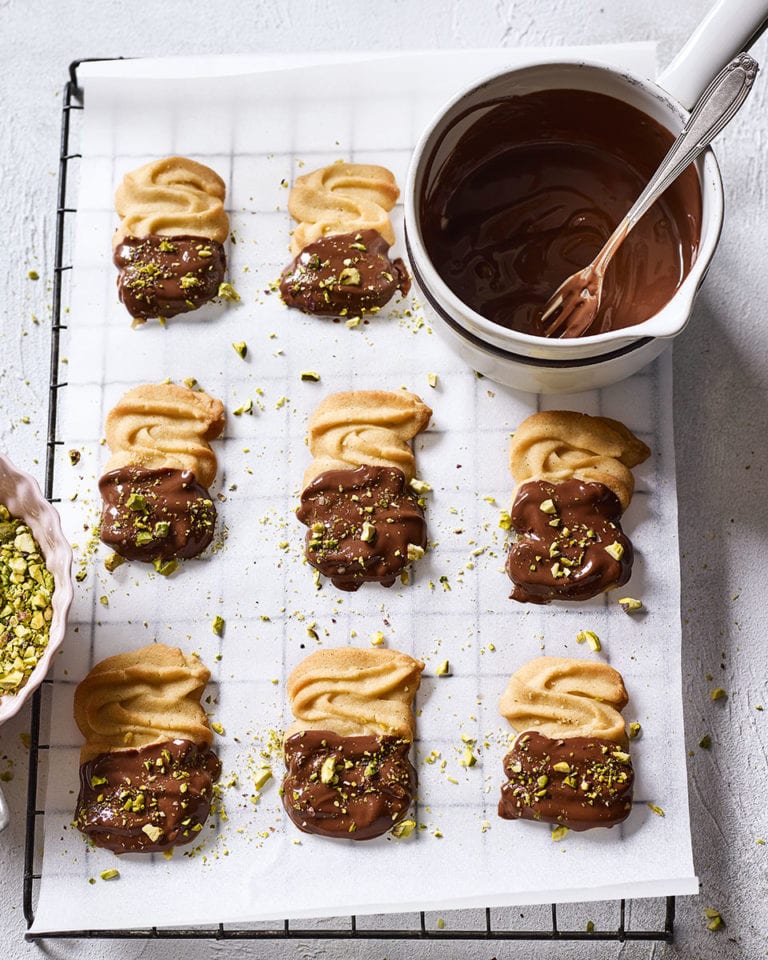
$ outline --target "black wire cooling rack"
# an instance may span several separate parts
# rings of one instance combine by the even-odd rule
[[[643,902],[643,908],[637,910],[651,925],[635,929],[631,921],[633,901],[623,899],[600,905],[598,924],[582,921],[579,930],[573,926],[574,905],[531,908],[539,924],[524,927],[512,926],[506,916],[512,912],[488,908],[460,912],[464,928],[444,929],[444,922],[423,911],[409,916],[405,928],[366,926],[372,918],[350,916],[344,925],[316,926],[285,920],[279,925],[240,926],[229,924],[190,928],[139,928],[26,933],[27,940],[58,939],[292,940],[481,941],[673,941],[675,896]],[[53,495],[56,448],[65,442],[57,438],[58,393],[68,385],[59,379],[60,333],[67,328],[62,322],[62,296],[65,274],[72,270],[71,256],[70,219],[78,210],[66,204],[71,190],[70,165],[82,155],[71,151],[75,125],[84,108],[84,96],[76,74],[83,59],[71,63],[63,98],[57,200],[53,283],[48,422],[45,482],[45,494],[50,503],[58,502]],[[29,928],[34,921],[37,893],[42,876],[41,851],[42,827],[45,811],[38,806],[38,785],[41,766],[45,764],[50,744],[40,742],[41,719],[46,689],[50,680],[34,693],[32,705],[23,898],[24,914]],[[526,920],[524,909],[514,911],[516,920]],[[568,927],[560,924],[566,912]],[[473,921],[467,924],[467,914],[472,914]]]

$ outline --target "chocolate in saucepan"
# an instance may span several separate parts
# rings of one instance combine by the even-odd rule
[[[410,742],[399,737],[366,735],[341,736],[327,730],[311,730],[295,734],[286,740],[284,750],[287,771],[283,783],[283,804],[290,818],[302,831],[323,836],[361,840],[372,839],[390,831],[407,813],[416,787],[416,773],[408,758]]]
[[[638,196],[673,142],[673,135],[641,111],[612,97],[579,90],[549,90],[501,100],[471,123],[434,176],[421,201],[420,215],[426,249],[439,275],[462,301],[486,318],[502,326],[541,337],[546,333],[541,317],[544,306],[562,281],[591,262]],[[672,297],[696,260],[701,226],[701,191],[694,167],[689,168],[638,223],[607,269],[602,304],[592,324],[582,335],[591,335],[640,323],[657,313]]]
[[[560,824],[577,831],[598,827],[610,827],[625,820],[631,811],[634,776],[630,758],[623,744],[597,738],[576,737],[564,739],[552,739],[533,731],[520,734],[504,759],[504,769],[508,779],[502,786],[498,812],[500,817],[507,819],[527,819]]]

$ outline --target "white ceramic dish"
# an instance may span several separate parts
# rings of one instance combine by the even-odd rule
[[[458,140],[488,103],[545,89],[581,90],[604,94],[626,102],[656,120],[676,137],[683,127],[690,107],[707,81],[739,49],[766,9],[763,1],[738,4],[730,0],[721,0],[711,18],[697,32],[658,83],[595,62],[552,59],[519,69],[497,73],[457,95],[437,116],[416,145],[404,194],[406,239],[414,277],[436,315],[436,327],[468,363],[489,377],[525,391],[547,393],[576,392],[605,386],[630,376],[658,356],[686,326],[692,313],[695,296],[704,278],[719,240],[724,210],[722,180],[713,152],[709,149],[695,162],[701,188],[702,212],[700,243],[696,260],[675,295],[663,309],[641,324],[592,336],[566,340],[550,339],[524,334],[493,323],[461,301],[440,276],[425,249],[420,220],[421,199]]]

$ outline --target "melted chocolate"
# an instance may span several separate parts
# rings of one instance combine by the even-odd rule
[[[629,755],[616,742],[594,738],[551,739],[533,731],[520,735],[504,759],[504,769],[509,781],[502,785],[498,813],[504,819],[526,819],[561,824],[579,832],[599,826],[610,827],[625,820],[631,811],[634,775]]]
[[[215,298],[226,271],[226,257],[222,243],[205,238],[184,236],[167,237],[151,235],[141,238],[127,237],[116,246],[112,259],[119,271],[117,282],[119,297],[132,317],[141,320],[170,317],[193,310]]]
[[[673,142],[673,135],[638,109],[606,95],[576,90],[548,90],[505,99],[485,112],[467,128],[430,181],[420,208],[425,246],[434,265],[448,286],[470,307],[497,324],[529,334],[544,336],[541,314],[548,299],[568,276],[588,265],[634,202]],[[626,327],[652,317],[670,300],[696,260],[701,225],[701,194],[695,169],[690,167],[637,224],[607,270],[601,308],[583,336]]]
[[[634,555],[632,545],[620,527],[621,505],[615,494],[603,484],[572,479],[563,482],[531,481],[519,487],[511,512],[512,527],[518,535],[509,552],[505,568],[514,585],[511,598],[522,602],[547,603],[553,600],[586,600],[614,587],[623,586],[630,577]],[[540,508],[551,501],[554,512],[546,512]],[[607,551],[610,546],[620,558]]]
[[[388,253],[389,245],[377,231],[369,229],[355,234],[342,234],[325,236],[306,246],[283,273],[280,283],[281,298],[289,306],[310,314],[338,317],[354,317],[376,312],[390,300],[398,289],[404,298],[410,288],[410,279],[402,259],[390,260]]]
[[[407,814],[417,783],[416,771],[408,760],[410,741],[391,736],[340,736],[329,731],[313,730],[295,734],[285,741],[284,750],[287,770],[283,783],[283,804],[290,818],[301,831],[323,836],[365,840],[384,835]]]
[[[161,851],[196,840],[208,816],[213,794],[213,785],[220,775],[221,764],[214,753],[187,740],[174,740],[137,749],[125,749],[99,755],[80,766],[80,789],[75,816],[76,826],[98,846],[109,849],[116,853]]]
[[[216,510],[208,491],[196,481],[192,472],[168,468],[149,470],[129,465],[107,473],[99,480],[99,489],[104,502],[99,537],[117,553],[128,559],[151,562],[157,559],[190,558],[198,555],[210,544],[215,530]]]
[[[310,528],[306,536],[306,558],[339,589],[353,591],[365,582],[377,582],[390,587],[409,562],[408,544],[424,549],[426,545],[426,524],[423,511],[416,496],[408,490],[404,473],[396,468],[364,465],[353,469],[326,471],[313,480],[302,493],[301,505],[297,512],[298,519]]]

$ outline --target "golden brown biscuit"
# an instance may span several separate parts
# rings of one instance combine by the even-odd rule
[[[105,428],[106,440],[112,455],[106,466],[106,473],[128,465],[151,469],[170,467],[183,471],[191,471],[202,486],[209,488],[216,476],[217,464],[216,457],[208,442],[221,434],[225,424],[224,408],[222,402],[201,391],[193,391],[175,384],[149,384],[134,388],[126,393],[109,413]]]
[[[210,672],[198,658],[162,644],[152,644],[140,649],[115,655],[98,663],[76,689],[74,701],[74,718],[86,741],[81,750],[81,763],[85,763],[100,754],[128,748],[141,748],[153,744],[182,739],[208,747],[213,740],[206,715],[200,704],[201,696],[210,678]]]
[[[626,740],[625,724],[620,712],[629,701],[621,676],[614,668],[600,661],[553,657],[539,657],[527,663],[513,674],[499,704],[500,712],[518,732],[534,730],[549,738],[596,737],[624,744]]]
[[[296,720],[285,733],[287,738],[300,731],[327,730],[343,736],[366,735],[393,736],[412,741],[415,734],[415,723],[411,706],[419,686],[424,663],[405,654],[391,649],[365,649],[346,647],[318,650],[300,663],[291,673],[287,682],[287,692],[291,708]]]
[[[433,411],[416,395],[405,391],[366,390],[332,394],[323,400],[310,418],[308,429],[308,446],[315,459],[304,474],[304,487],[325,471],[348,469],[363,465],[375,465],[398,468],[405,475],[407,482],[415,478],[415,462],[413,452],[408,442],[428,426]]]
[[[603,417],[595,417],[572,411],[545,411],[530,416],[519,425],[510,444],[510,470],[518,486],[535,479],[556,482],[573,478],[588,482],[602,483],[614,492],[619,500],[623,511],[627,510],[634,488],[634,480],[631,468],[643,462],[650,454],[649,448],[618,421]]]
[[[126,174],[115,195],[115,206],[121,222],[113,239],[113,246],[117,247],[126,237],[142,238],[152,235],[171,237],[182,236],[207,238],[223,244],[229,235],[229,221],[224,209],[225,185],[221,177],[208,167],[184,157],[172,156],[148,163]]]
[[[288,209],[298,224],[293,233],[290,246],[291,252],[295,256],[308,245],[322,237],[337,234],[353,234],[372,229],[381,235],[390,247],[394,242],[394,232],[388,215],[400,194],[393,174],[385,168],[375,165],[350,163],[340,160],[332,164],[297,178],[289,196]]]

